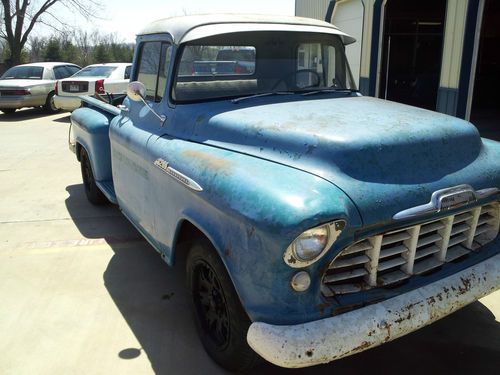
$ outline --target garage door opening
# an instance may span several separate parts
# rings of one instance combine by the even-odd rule
[[[500,140],[500,105],[498,97],[498,89],[500,86],[500,29],[497,22],[500,18],[500,2],[493,0],[486,0],[483,15],[477,61],[470,120],[473,124],[477,126],[482,136],[488,138]]]
[[[384,25],[383,48],[379,97],[433,110],[436,109],[437,96],[442,58],[444,24],[446,9],[446,0],[421,0],[417,2],[409,2],[405,0],[388,0],[386,8]]]

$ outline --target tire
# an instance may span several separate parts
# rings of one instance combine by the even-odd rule
[[[197,239],[191,243],[186,265],[188,287],[191,295],[197,330],[200,338],[205,349],[212,359],[225,369],[232,371],[245,371],[250,369],[260,362],[260,358],[249,346],[246,340],[247,331],[251,323],[239,300],[238,296],[222,262],[216,251],[207,239]]]
[[[4,114],[8,115],[12,114],[16,112],[16,109],[12,108],[7,108],[5,109],[1,109],[1,110]]]
[[[47,97],[45,105],[44,104],[43,108],[47,113],[51,114],[59,112],[59,109],[55,107],[54,100],[54,92],[51,92]]]
[[[81,170],[84,187],[87,199],[91,203],[95,205],[103,205],[108,202],[106,197],[98,187],[95,182],[91,165],[88,155],[84,148],[82,146],[81,151],[81,156],[80,160],[81,164]]]

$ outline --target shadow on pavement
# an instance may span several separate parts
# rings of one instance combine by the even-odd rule
[[[73,185],[66,187],[69,195],[65,203],[74,222],[84,237],[91,239],[104,238],[114,253],[103,275],[104,284],[111,297],[140,344],[137,348],[123,347],[116,355],[125,360],[132,360],[141,355],[146,355],[155,374],[222,374],[227,373],[214,364],[205,352],[199,340],[192,320],[190,304],[185,288],[184,275],[184,264],[177,264],[175,268],[170,268],[119,211],[118,207],[111,204],[99,207],[91,205],[86,199],[83,185]]]
[[[70,117],[71,113],[67,113],[67,116],[62,117],[51,120],[54,122],[62,123],[66,123],[69,124],[70,122]]]
[[[103,276],[105,285],[111,297],[140,343],[140,348],[124,348],[116,355],[125,360],[132,360],[140,355],[147,355],[153,369],[158,374],[218,374],[226,373],[209,359],[196,335],[184,281],[184,264],[178,264],[173,268],[169,268],[155,251],[120,213],[116,206],[96,207],[87,202],[82,185],[67,186],[70,195],[66,202],[68,210],[82,234],[88,238],[104,238],[115,252]],[[266,363],[255,369],[251,374],[356,374],[373,373],[396,374],[449,373],[496,373],[500,365],[500,325],[489,309],[478,301],[452,315],[414,333],[368,351],[336,361],[330,364],[295,370],[285,369]]]
[[[10,114],[6,114],[0,111],[0,121],[5,122],[20,122],[30,120],[41,117],[53,115],[48,113],[41,107],[36,107],[38,108],[34,108],[18,110],[14,113]]]

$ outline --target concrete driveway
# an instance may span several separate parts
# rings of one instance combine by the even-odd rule
[[[69,117],[67,113],[49,116],[38,110],[23,110],[12,116],[0,115],[0,374],[221,374],[225,373],[207,357],[196,335],[184,287],[183,267],[169,268],[120,213],[115,206],[95,207],[86,202],[80,175],[80,167],[67,145]],[[351,374],[374,373],[396,374],[449,373],[498,373],[500,365],[500,291],[422,330],[372,350],[327,365],[298,370],[285,370],[265,363],[253,374]]]

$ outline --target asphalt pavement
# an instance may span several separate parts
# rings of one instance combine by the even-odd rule
[[[197,338],[185,289],[182,264],[170,269],[121,214],[116,206],[95,207],[87,202],[82,185],[79,164],[67,145],[69,114],[46,115],[40,110],[30,108],[9,116],[0,113],[0,374],[222,374],[226,373],[210,360]],[[419,331],[374,349],[326,365],[296,370],[282,369],[269,364],[260,365],[252,374],[372,374],[497,373],[500,366],[500,291],[489,296]]]

